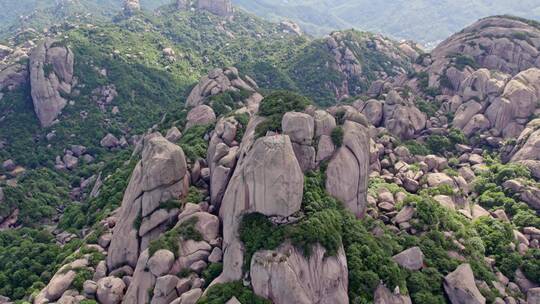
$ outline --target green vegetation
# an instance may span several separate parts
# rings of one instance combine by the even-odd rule
[[[422,112],[426,114],[428,118],[433,117],[435,117],[436,112],[438,111],[441,105],[440,102],[437,102],[433,100],[432,101],[428,101],[420,99],[417,99],[415,102],[416,107]]]
[[[478,194],[476,202],[489,210],[503,209],[510,218],[513,224],[519,227],[524,227],[531,226],[540,228],[540,220],[534,211],[525,203],[521,201],[519,195],[509,190],[504,190],[502,185],[506,180],[515,179],[525,184],[530,183],[536,184],[531,179],[531,175],[529,170],[525,166],[517,164],[501,164],[498,159],[494,159],[487,157],[488,169],[476,178],[473,184],[473,189]]]
[[[193,186],[191,186],[188,191],[188,194],[186,198],[185,199],[186,203],[198,204],[203,201],[204,198],[203,195],[199,189]]]
[[[64,259],[67,257],[83,243],[79,240],[74,240],[63,247],[57,245],[54,237],[50,233],[43,230],[37,230],[26,228],[4,231],[0,232],[0,269],[0,294],[7,296],[13,299],[20,299],[45,286],[56,271],[63,263]]]
[[[182,148],[187,158],[191,161],[195,161],[200,158],[206,158],[206,155],[208,147],[208,142],[204,139],[206,134],[213,129],[213,125],[197,125],[199,126],[194,126],[185,131],[181,139],[179,144]]]
[[[202,241],[202,236],[195,227],[197,223],[198,218],[194,217],[183,222],[179,225],[168,231],[160,237],[150,243],[149,248],[149,256],[151,256],[156,252],[161,249],[165,249],[170,251],[176,256],[178,255],[179,247],[179,243],[181,239],[186,240]]]
[[[340,125],[332,130],[331,137],[333,144],[337,147],[341,147],[343,143],[344,131],[342,127]]]
[[[244,90],[240,90],[238,91],[229,91],[210,97],[209,103],[213,109],[217,117],[228,114],[232,111],[237,109],[239,106],[239,102],[242,102],[251,95],[251,92]]]
[[[456,54],[453,58],[454,65],[461,71],[463,71],[466,66],[468,66],[474,69],[478,69],[480,67],[479,66],[475,59],[469,56],[460,54]]]
[[[223,269],[223,264],[221,263],[211,263],[202,273],[202,275],[201,275],[205,282],[206,287],[207,286],[216,278],[222,273]]]
[[[243,286],[242,281],[233,282],[221,284],[216,284],[209,288],[206,292],[205,296],[199,299],[197,303],[202,304],[220,304],[225,303],[233,297],[236,297],[241,303],[260,304],[271,304],[271,302],[254,294],[251,290]]]
[[[276,91],[265,97],[261,102],[259,109],[259,115],[266,117],[266,120],[262,123],[258,125],[255,131],[256,137],[260,137],[265,136],[266,133],[270,131],[281,133],[281,124],[283,115],[288,112],[294,111],[301,112],[312,102],[307,98],[294,92],[284,91]]]

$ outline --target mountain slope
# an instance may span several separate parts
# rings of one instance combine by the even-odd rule
[[[333,33],[321,40],[303,36],[243,12],[212,15],[204,7],[168,5],[155,14],[134,10],[94,24],[70,22],[51,27],[46,34],[20,35],[0,50],[0,161],[0,295],[35,303],[66,302],[95,303],[272,303],[279,304],[324,302],[341,304],[378,302],[417,303],[478,303],[534,301],[537,291],[540,249],[538,120],[540,88],[539,32],[534,22],[506,17],[487,18],[451,37],[433,52],[424,54],[411,43],[399,43],[379,35],[351,30]]]
[[[531,0],[514,3],[503,1],[476,0],[472,1],[433,1],[425,0],[381,2],[372,0],[352,1],[348,0],[332,1],[313,0],[293,1],[277,1],[257,0],[253,1],[235,0],[236,4],[261,16],[268,17],[274,20],[289,18],[300,23],[309,31],[319,35],[328,33],[328,29],[342,29],[355,27],[363,30],[382,33],[398,39],[405,39],[417,41],[428,46],[433,46],[441,40],[469,24],[480,18],[500,14],[508,14],[540,20],[540,6],[537,1]]]

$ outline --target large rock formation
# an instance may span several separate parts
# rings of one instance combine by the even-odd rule
[[[349,303],[347,263],[343,248],[339,249],[336,256],[327,256],[324,248],[318,244],[314,246],[309,257],[305,257],[301,250],[289,244],[285,244],[274,250],[256,252],[252,258],[250,272],[252,286],[255,293],[270,300],[276,304],[287,304],[291,303],[304,304],[344,304]]]
[[[232,14],[233,13],[233,9],[231,0],[198,0],[197,6],[199,10],[200,9],[206,10],[216,15],[221,16],[228,16]]]
[[[253,212],[257,212],[269,216],[281,216],[286,217],[291,215],[300,209],[302,198],[304,177],[293,150],[289,137],[284,135],[278,135],[259,138],[248,152],[243,151],[245,147],[241,147],[241,157],[224,195],[220,210],[220,217],[223,222],[223,233],[224,267],[222,275],[216,281],[223,282],[239,280],[242,276],[243,254],[243,244],[239,241],[238,230],[242,215]]]
[[[262,100],[262,96],[260,94],[256,93],[257,85],[253,80],[246,76],[244,81],[240,76],[237,69],[233,67],[230,67],[225,69],[216,69],[211,71],[207,76],[203,77],[190,93],[186,102],[187,107],[194,107],[208,102],[210,97],[229,91],[237,91],[244,90],[252,93],[251,97],[246,100],[245,103],[251,111],[256,111],[258,108],[258,103]]]
[[[197,223],[193,227],[201,236],[202,240],[196,241],[180,236],[177,241],[178,251],[174,253],[167,249],[159,249],[151,255],[150,251],[146,250],[141,253],[134,271],[132,280],[123,299],[123,303],[133,303],[142,304],[146,303],[163,304],[171,303],[174,299],[192,297],[196,301],[203,292],[196,286],[201,284],[196,276],[191,278],[180,278],[176,275],[183,271],[192,271],[199,273],[205,269],[210,255],[213,250],[220,250],[220,247],[214,247],[209,243],[218,244],[219,226],[219,219],[214,215],[203,211],[199,205],[187,204],[182,212],[178,217],[178,221],[172,229],[184,229],[183,225],[193,220]]]
[[[472,270],[469,264],[461,264],[456,270],[449,274],[444,279],[444,288],[446,293],[452,304],[485,304],[486,300],[485,299],[477,288]]]
[[[393,293],[385,286],[382,284],[380,284],[375,291],[374,296],[374,304],[411,304],[412,302],[409,296]]]
[[[187,175],[187,166],[184,154],[180,147],[171,143],[160,135],[156,133],[147,136],[144,140],[144,147],[142,153],[142,158],[136,166],[124,195],[117,223],[114,229],[107,259],[107,266],[112,270],[124,265],[135,267],[140,253],[148,246],[149,242],[165,230],[166,223],[178,216],[178,209],[166,210],[160,208],[160,204],[172,199],[179,199],[186,195],[189,182]]]
[[[123,10],[126,15],[131,15],[133,14],[141,9],[140,2],[139,0],[124,0]]]
[[[436,47],[431,53],[434,63],[430,69],[436,73],[441,74],[441,70],[446,66],[448,61],[457,54],[465,55],[474,58],[475,62],[480,66],[491,70],[496,70],[513,75],[532,67],[540,67],[539,53],[540,45],[540,29],[517,19],[505,17],[489,17],[479,21],[450,37]]]
[[[426,127],[426,115],[419,110],[412,104],[406,101],[395,91],[391,91],[387,96],[383,109],[384,117],[384,126],[394,135],[403,139],[410,139],[414,137],[414,135],[418,133]]]
[[[363,216],[366,206],[366,200],[370,159],[369,156],[369,145],[370,141],[367,128],[355,122],[350,121],[346,121],[343,127],[344,133],[343,140],[343,144],[330,161],[326,173],[326,189],[328,193],[342,201],[349,210],[359,217]]]
[[[15,63],[10,65],[4,66],[0,66],[0,91],[5,89],[12,90],[27,82],[28,78],[28,70],[26,66],[18,63]]]
[[[50,39],[46,39],[33,50],[30,56],[30,75],[31,93],[35,112],[43,127],[51,126],[68,102],[61,94],[70,94],[73,78],[73,65],[74,59],[73,54],[69,48],[58,43]]]
[[[523,164],[528,167],[535,178],[540,178],[540,119],[535,119],[530,122],[520,135],[512,151],[509,156],[506,156],[506,160]]]

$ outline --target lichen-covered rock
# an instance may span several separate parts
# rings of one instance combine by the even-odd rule
[[[146,229],[147,224],[143,227],[137,227],[135,223],[138,218],[142,218],[142,222],[156,210],[162,202],[179,198],[187,194],[188,182],[186,178],[187,166],[184,154],[180,147],[171,143],[159,134],[152,134],[145,137],[143,145],[142,158],[133,171],[130,181],[124,195],[118,218],[108,251],[107,262],[110,271],[125,264],[135,267],[139,256],[139,252],[145,249],[151,239],[158,236],[151,231],[147,233],[148,237],[143,236],[139,243],[139,228]]]
[[[71,94],[71,87],[73,79],[73,69],[74,57],[71,51],[68,47],[59,45],[51,39],[47,39],[38,45],[31,53],[29,58],[31,93],[35,112],[42,126],[47,127],[51,126],[62,110],[67,104],[67,100],[62,97],[60,93]]]
[[[251,283],[256,294],[271,300],[274,304],[281,304],[296,303],[300,304],[321,303],[331,304],[349,303],[348,294],[348,273],[346,260],[343,248],[339,249],[336,256],[326,256],[326,250],[320,245],[315,245],[309,258],[305,257],[301,250],[289,244],[284,244],[274,251],[260,251],[253,254],[250,271]]]
[[[343,144],[330,161],[326,173],[326,189],[328,193],[342,201],[349,210],[359,217],[363,215],[365,211],[367,190],[369,162],[369,136],[367,128],[355,122],[347,121],[343,127],[344,131]]]
[[[482,295],[476,285],[473,272],[469,264],[462,264],[455,270],[449,274],[444,279],[444,289],[449,299],[452,304],[485,304],[486,300]]]

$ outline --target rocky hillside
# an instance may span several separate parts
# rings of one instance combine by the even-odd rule
[[[397,43],[382,36],[354,31],[336,32],[320,40],[304,36],[294,24],[271,24],[234,9],[228,1],[176,1],[152,15],[140,10],[140,2],[128,0],[114,22],[91,24],[68,23],[28,37],[23,31],[2,48],[0,71],[0,158],[2,162],[0,191],[0,303],[183,303],[538,303],[540,296],[540,171],[538,118],[540,75],[536,23],[504,16],[487,18],[453,36],[427,55],[411,43]]]
[[[296,21],[310,32],[321,36],[338,29],[353,28],[358,28],[379,33],[400,39],[414,40],[427,46],[432,47],[453,33],[483,17],[500,14],[509,14],[533,19],[540,20],[540,7],[538,2],[533,0],[526,0],[513,3],[506,1],[474,0],[434,1],[424,0],[397,0],[382,3],[374,0],[302,0],[292,1],[280,0],[276,1],[264,0],[233,0],[234,3],[260,16],[277,21],[288,19]],[[427,31],[426,24],[431,25]]]

